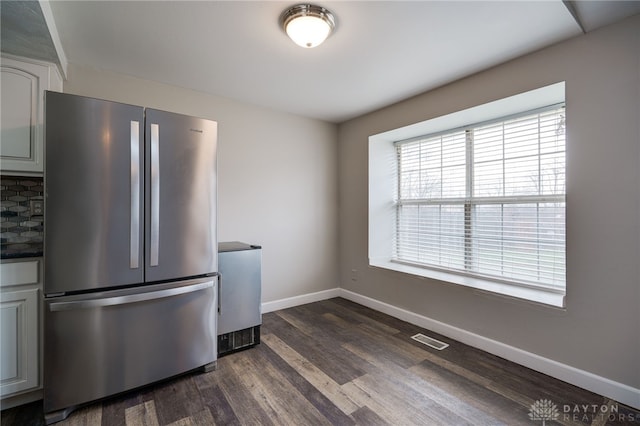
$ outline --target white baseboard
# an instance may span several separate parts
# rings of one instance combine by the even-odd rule
[[[326,290],[278,300],[269,302],[262,303],[262,313],[266,313],[301,305],[337,297],[340,297],[340,288],[334,288],[332,289]]]
[[[476,334],[418,314],[397,307],[344,289],[339,289],[339,296],[423,328],[428,329],[461,342],[561,380],[610,398],[625,405],[640,409],[640,390],[624,384],[573,367]]]

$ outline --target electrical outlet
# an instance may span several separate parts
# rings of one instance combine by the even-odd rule
[[[357,269],[352,269],[351,272],[351,280],[353,281],[357,281],[358,279],[358,273]]]
[[[44,200],[30,200],[30,210],[31,216],[40,216],[44,214]]]

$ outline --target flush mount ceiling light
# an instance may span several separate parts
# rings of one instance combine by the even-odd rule
[[[320,6],[309,4],[298,4],[284,11],[281,17],[281,23],[284,30],[293,41],[300,46],[306,48],[312,48],[321,44],[331,33],[335,27],[335,20],[333,14],[328,10]]]

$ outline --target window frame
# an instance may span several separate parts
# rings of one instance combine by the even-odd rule
[[[565,110],[565,104],[561,103],[492,120],[446,131],[394,142],[398,159],[396,214],[396,237],[393,241],[396,245],[392,261],[420,267],[435,269],[498,281],[507,284],[537,288],[559,288],[558,284],[546,283],[532,280],[511,278],[505,275],[496,275],[484,273],[474,270],[474,259],[479,255],[475,247],[473,233],[477,231],[475,215],[476,207],[488,205],[535,205],[538,210],[540,204],[555,203],[565,204],[563,210],[566,210],[566,190],[559,194],[514,195],[478,196],[474,194],[474,182],[476,163],[474,156],[478,130],[497,124],[506,124],[516,120],[537,117],[538,123],[542,114],[552,111]],[[436,138],[457,135],[463,132],[465,153],[464,164],[465,171],[464,196],[449,197],[444,194],[440,197],[404,198],[402,186],[402,148],[407,146],[420,148]],[[404,206],[416,206],[463,207],[463,227],[464,249],[461,254],[463,259],[462,267],[447,267],[440,264],[431,264],[408,260],[409,254],[402,254],[404,246],[398,240],[406,236],[401,234],[401,211]],[[538,129],[537,153],[526,157],[535,157],[539,167],[543,157],[561,152],[541,153],[540,129]],[[566,163],[566,149],[563,143],[562,153]],[[504,137],[501,141],[502,150],[506,149]],[[416,237],[417,233],[410,233],[405,238]],[[501,159],[503,164],[509,159],[504,156]],[[441,166],[439,170],[444,171],[447,166]],[[542,177],[538,168],[538,180]],[[423,172],[423,168],[419,166],[418,171]],[[501,222],[501,230],[506,225]],[[566,285],[563,280],[562,287]],[[536,230],[540,229],[537,225]]]
[[[516,282],[506,279],[466,274],[430,266],[426,268],[421,265],[395,260],[393,243],[397,218],[396,203],[399,197],[399,190],[397,178],[398,170],[396,159],[396,143],[404,143],[440,134],[453,132],[462,128],[475,127],[503,121],[564,105],[566,110],[564,81],[499,100],[374,135],[369,137],[369,243],[368,250],[370,266],[381,268],[460,285],[478,290],[561,308],[565,308],[566,278],[564,288]],[[565,236],[565,277],[568,271],[566,267],[566,233]],[[565,168],[568,146],[565,140]],[[538,195],[539,199],[545,199],[545,195]],[[565,218],[566,216],[566,194],[565,197]]]

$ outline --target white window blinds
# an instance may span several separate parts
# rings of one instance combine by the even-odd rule
[[[396,143],[398,179],[397,219],[393,261],[527,286],[564,289],[565,285],[565,121],[564,106],[555,106],[492,122]]]

